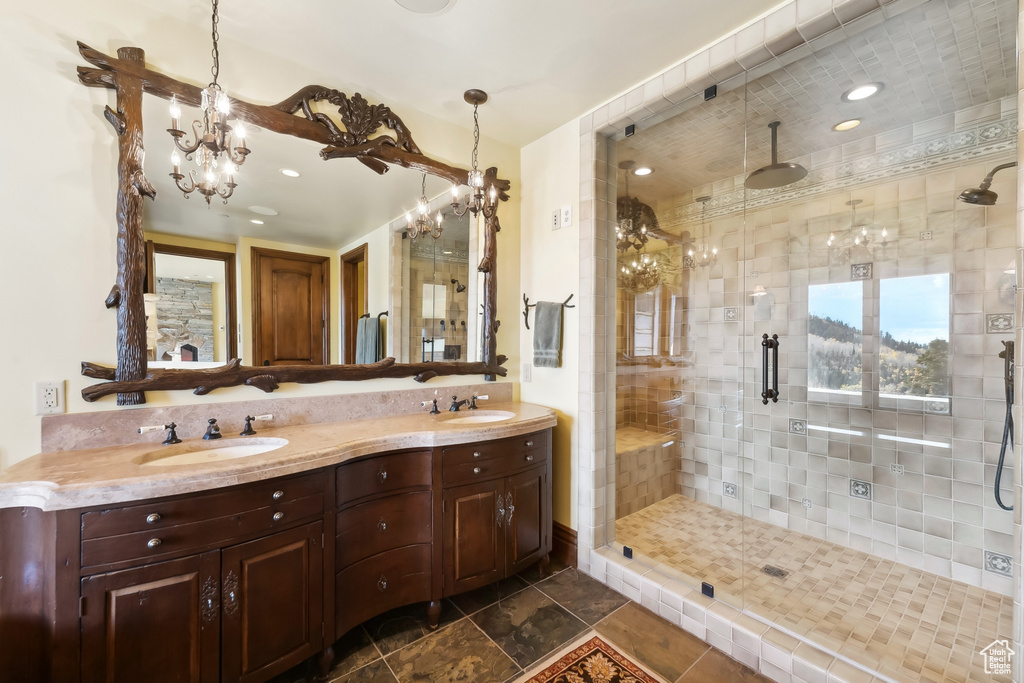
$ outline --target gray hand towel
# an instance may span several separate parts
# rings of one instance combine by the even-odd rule
[[[378,337],[377,320],[369,317],[363,317],[358,320],[356,338],[356,342],[355,363],[360,364],[373,363],[377,361]]]
[[[560,367],[560,358],[562,327],[562,317],[563,307],[561,303],[539,301],[536,305],[534,323],[534,366],[539,367],[548,367],[555,368]]]

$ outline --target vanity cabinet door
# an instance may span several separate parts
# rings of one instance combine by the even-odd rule
[[[547,469],[546,465],[539,465],[525,472],[510,477],[505,481],[506,541],[507,574],[516,574],[539,560],[550,551],[550,501]]]
[[[220,551],[214,551],[181,559],[84,578],[81,582],[82,611],[81,624],[81,683],[216,683],[219,679],[220,619],[219,611]]]
[[[504,577],[505,534],[504,492],[503,479],[484,482],[445,489],[443,493],[443,554],[444,594],[450,595],[486,585]]]
[[[322,522],[317,522],[222,550],[222,679],[224,683],[265,681],[318,653],[322,645],[323,573]]]

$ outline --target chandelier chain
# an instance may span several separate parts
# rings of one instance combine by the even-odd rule
[[[478,117],[478,105],[474,103],[474,143],[472,155],[472,167],[473,171],[476,171],[478,167],[478,148],[480,135]]]
[[[425,197],[425,186],[426,174],[424,173],[421,180],[421,196]]]
[[[218,86],[219,68],[219,49],[218,45],[219,37],[218,25],[219,21],[219,17],[218,10],[219,0],[212,0],[212,5],[213,9],[212,16],[212,44],[213,42],[212,52],[213,64],[211,68],[211,72],[213,77],[213,81],[211,85]]]

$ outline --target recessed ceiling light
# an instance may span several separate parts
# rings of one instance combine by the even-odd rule
[[[836,124],[831,128],[835,131],[841,132],[851,130],[855,128],[861,124],[861,119],[849,119]]]
[[[441,252],[445,255],[451,255],[453,252],[450,250],[444,250]]]
[[[634,175],[639,176],[645,176],[649,175],[654,172],[653,168],[646,166],[639,166],[632,170]]]
[[[255,219],[250,219],[250,222],[257,225],[263,225],[264,221],[263,220]]]
[[[278,215],[278,211],[271,208],[257,205],[252,206],[247,207],[251,212],[262,215],[270,216],[274,216]]]
[[[883,89],[884,85],[879,82],[874,82],[856,86],[848,90],[842,94],[841,99],[848,102],[853,101],[857,101],[865,99],[874,95]]]
[[[395,0],[397,4],[405,9],[418,14],[432,14],[440,12],[448,8],[449,6],[454,4],[455,0]]]
[[[296,178],[301,176],[300,172],[290,169],[284,168],[279,169],[280,173],[288,177]]]

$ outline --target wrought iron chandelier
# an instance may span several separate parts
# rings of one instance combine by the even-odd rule
[[[863,248],[867,250],[869,256],[873,256],[873,248],[869,245],[876,240],[873,231],[869,232],[869,225],[857,225],[856,207],[864,201],[858,199],[845,202],[851,209],[850,229],[840,240],[834,231],[830,232],[826,245],[828,250],[830,262],[844,264],[850,261],[853,248]],[[877,246],[887,247],[887,229],[883,226],[880,231],[881,240]]]
[[[208,206],[213,196],[220,196],[225,204],[237,185],[233,180],[238,167],[242,165],[250,151],[245,145],[245,132],[242,124],[230,125],[230,99],[218,84],[219,70],[218,0],[212,0],[212,48],[213,64],[211,71],[214,80],[201,92],[202,121],[193,121],[192,126],[195,138],[193,142],[183,141],[186,132],[179,129],[181,110],[176,98],[172,98],[170,105],[171,127],[167,132],[172,136],[176,149],[172,154],[173,171],[170,175],[186,198],[195,190],[204,195]],[[198,169],[190,169],[186,175],[181,172],[181,160],[179,150],[184,153],[187,160],[195,160]]]
[[[465,195],[464,200],[460,203],[458,186],[453,184],[451,191],[452,195],[451,205],[456,216],[462,218],[468,210],[475,216],[482,212],[485,218],[491,218],[495,212],[498,199],[498,193],[493,183],[485,195],[484,184],[484,175],[478,168],[478,150],[480,134],[478,115],[478,107],[487,101],[488,95],[484,91],[477,89],[470,89],[463,94],[466,102],[473,105],[474,131],[474,142],[472,156],[472,167],[468,174],[467,183],[471,191]]]
[[[412,240],[422,235],[429,235],[436,239],[442,235],[442,226],[443,216],[439,210],[434,218],[429,215],[429,204],[425,192],[426,173],[422,175],[421,190],[421,196],[417,203],[417,215],[415,220],[410,212],[406,213],[407,224],[406,233]]]
[[[718,248],[705,241],[706,221],[706,214],[707,202],[711,200],[711,196],[700,196],[695,199],[702,204],[701,228],[699,241],[696,246],[700,259],[696,258],[693,246],[688,250],[686,266],[692,268],[696,266],[703,267],[714,266],[717,262]]]
[[[618,281],[620,288],[637,293],[643,293],[651,290],[660,284],[661,280],[657,260],[646,253],[639,253],[633,262],[621,266]]]

